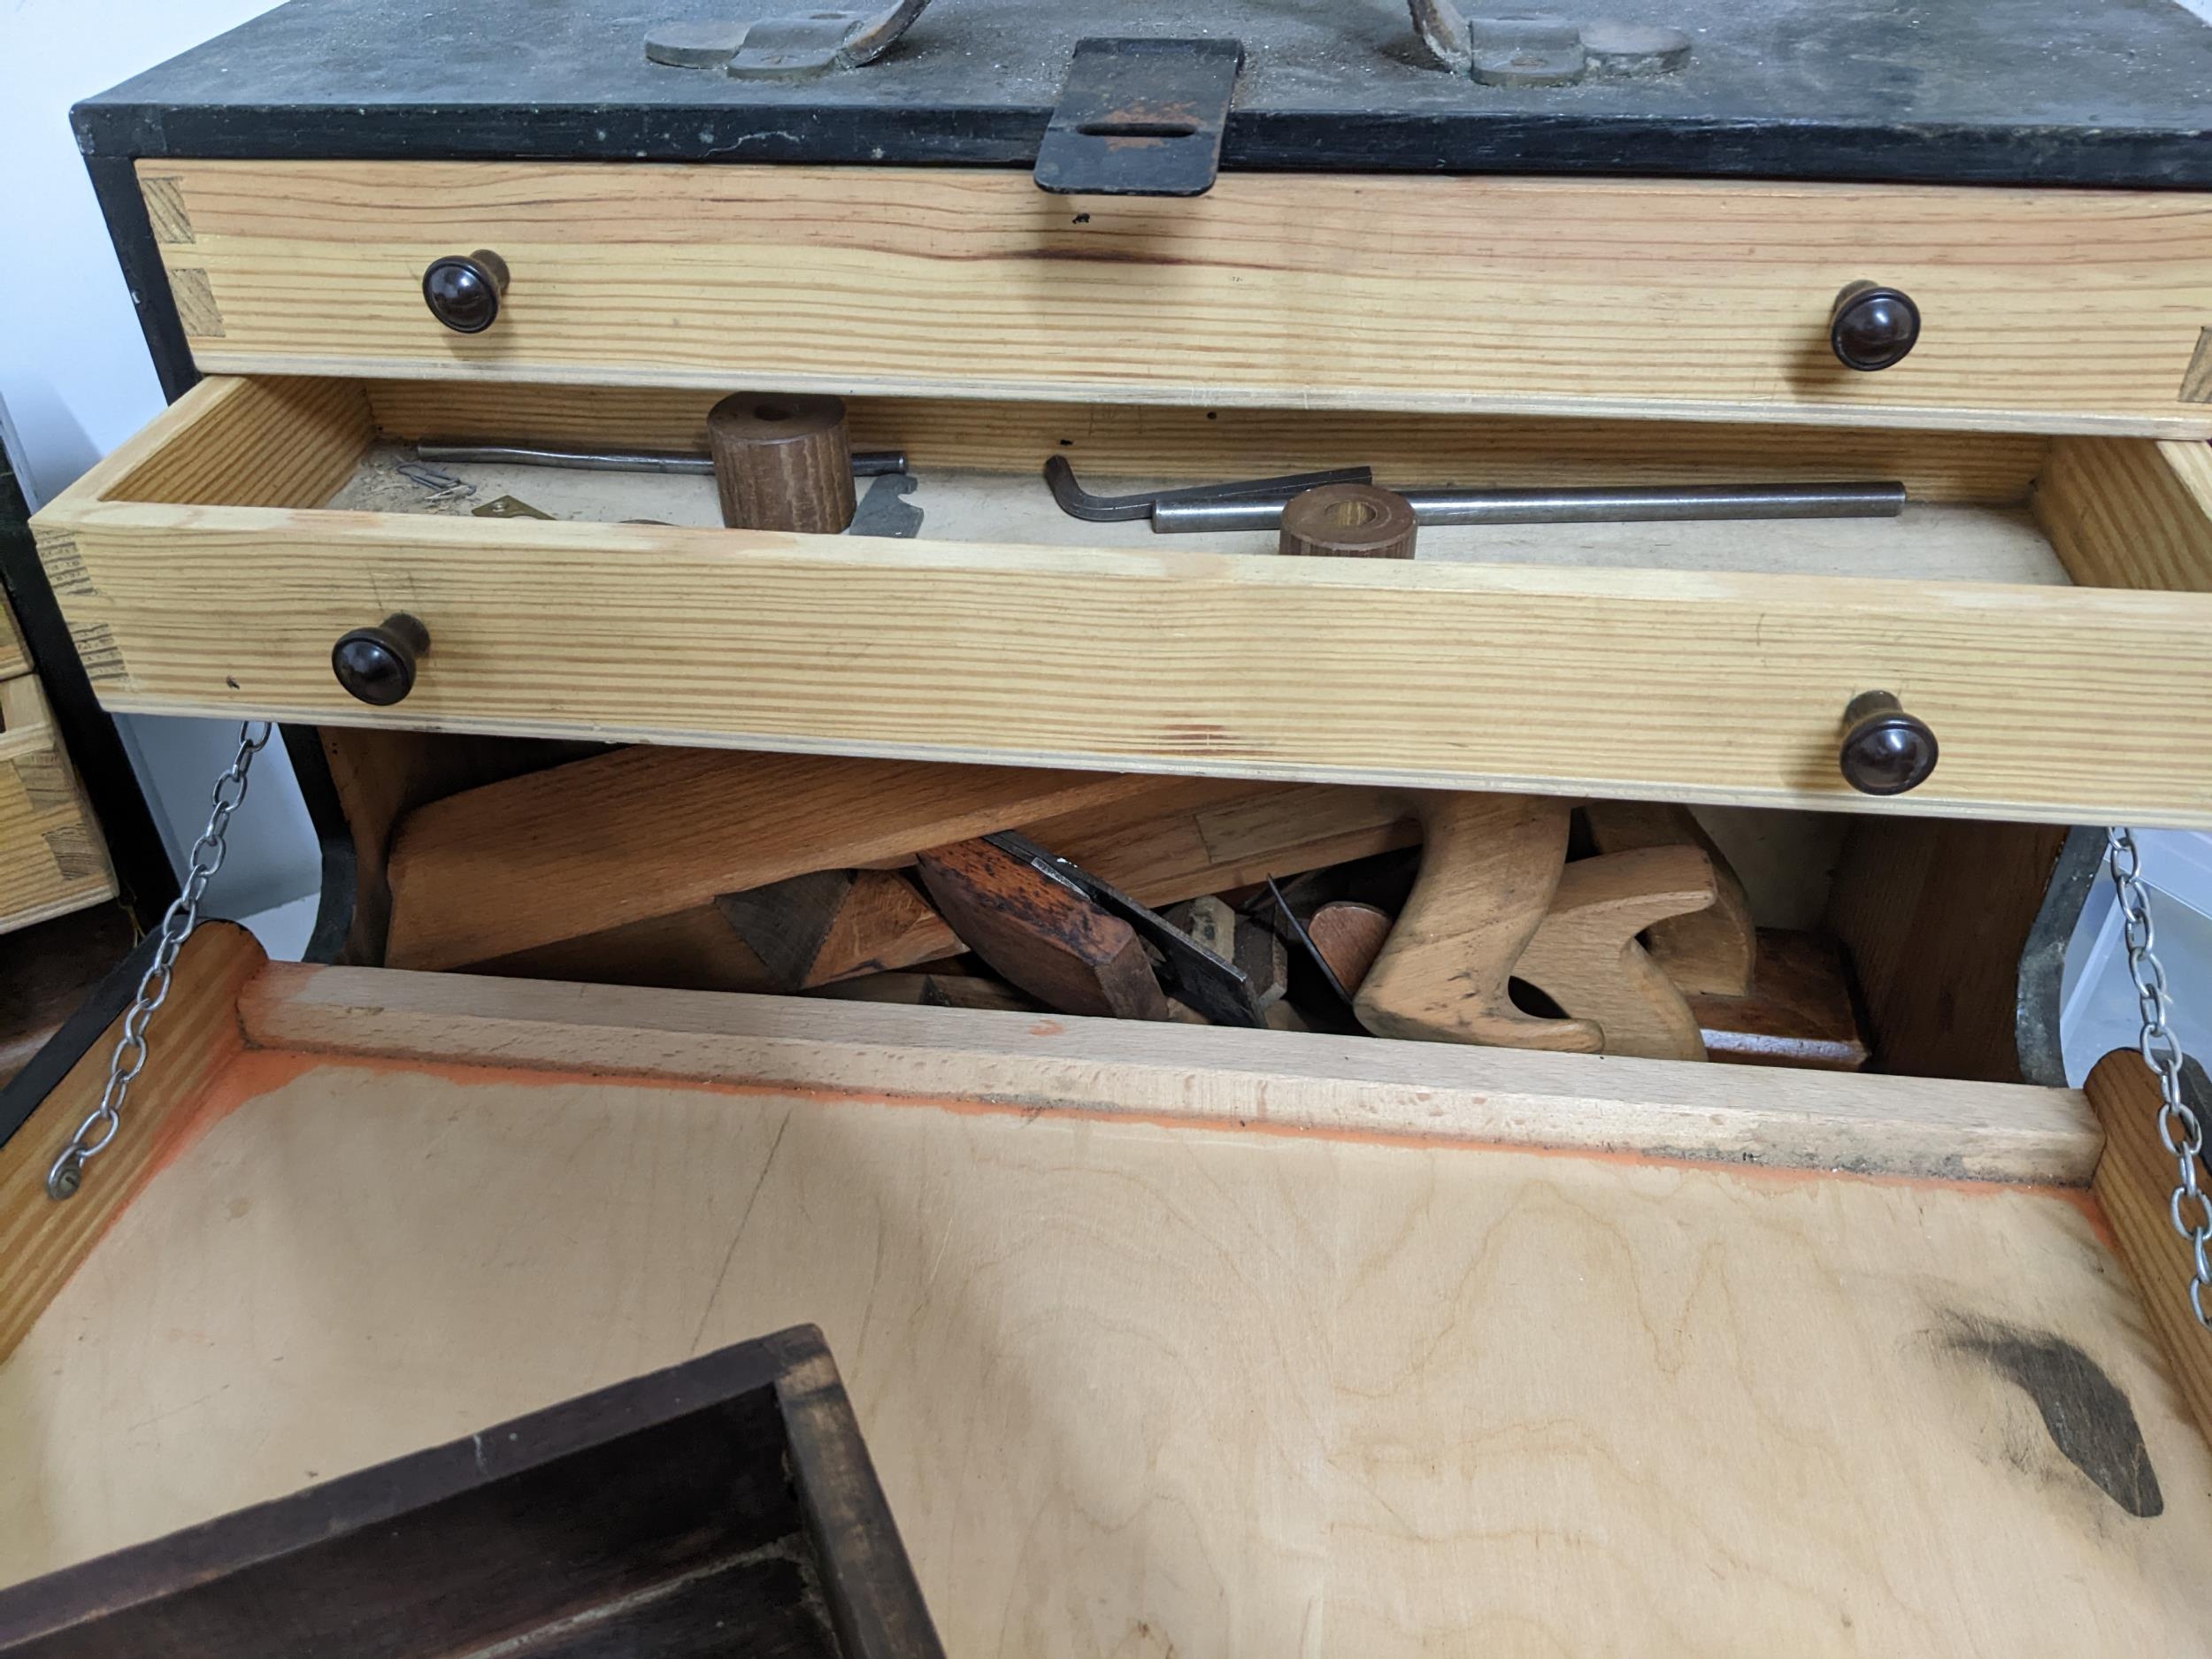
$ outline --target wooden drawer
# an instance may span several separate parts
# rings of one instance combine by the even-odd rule
[[[904,447],[924,483],[925,536],[909,541],[721,531],[706,480],[653,480],[642,504],[588,506],[605,518],[691,517],[691,525],[545,521],[348,509],[387,440],[434,433],[697,448],[708,394],[506,388],[281,378],[206,381],[38,517],[44,564],[105,705],[126,710],[1211,774],[2185,826],[2212,826],[2212,454],[2200,442],[1511,419],[859,400],[855,442]],[[1061,516],[1033,471],[1056,451],[1103,473],[1238,475],[1372,455],[1408,472],[1467,482],[1902,478],[1916,502],[1893,521],[1552,527],[1543,537],[1434,532],[1414,563],[1241,557],[1271,537],[1198,544]],[[1842,710],[1865,690],[1890,690],[1936,730],[1943,760],[1924,787],[1888,803],[1851,793],[1834,763]],[[341,634],[402,611],[419,618],[434,641],[413,695],[390,710],[354,702],[332,680],[328,654]]]
[[[2212,1361],[2185,1311],[2139,1061],[2120,1056],[2079,1092],[1718,1068],[944,1010],[876,1008],[276,965],[220,925],[190,943],[121,1134],[66,1205],[39,1194],[46,1163],[104,1075],[96,1047],[0,1155],[0,1579],[22,1578],[315,1483],[794,1319],[825,1329],[948,1652],[1394,1655],[1419,1652],[1793,1654],[2194,1651],[2201,1633],[2212,1458],[2190,1417],[2212,1406]]]
[[[114,895],[117,887],[102,837],[54,726],[37,678],[25,674],[0,682],[0,932],[7,932],[89,905]]]
[[[1053,196],[1017,172],[788,166],[216,161],[142,161],[139,179],[194,357],[202,370],[582,381],[1202,404],[1595,413],[2208,435],[2212,423],[2212,196],[2181,194],[1572,179],[1227,173],[1196,200]],[[1863,279],[1907,290],[1924,318],[1918,348],[1889,371],[1856,373],[1836,362],[1826,333],[1839,290]],[[451,334],[428,314],[419,285],[431,260],[485,248],[501,254],[513,274],[500,319],[478,335]]]

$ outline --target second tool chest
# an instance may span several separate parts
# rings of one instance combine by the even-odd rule
[[[2066,7],[1882,14],[1694,4],[1627,21],[1463,17],[1447,5],[1118,7],[1111,25],[1010,0],[657,20],[585,4],[419,19],[373,0],[303,0],[79,111],[80,131],[174,403],[38,518],[39,572],[105,708],[278,721],[321,820],[328,880],[312,964],[271,964],[225,929],[188,942],[120,1119],[102,1114],[130,972],[0,1102],[0,1440],[32,1475],[0,1494],[0,1541],[27,1578],[780,1325],[823,1326],[950,1652],[1887,1652],[2191,1644],[2212,1502],[2203,1176],[2156,994],[2142,1048],[2063,1088],[2052,1013],[2080,895],[2134,855],[2107,826],[2212,828],[2212,174],[2199,110],[2212,27],[2154,5],[2065,54]],[[810,529],[745,518],[781,477]],[[733,442],[790,446],[739,480]]]

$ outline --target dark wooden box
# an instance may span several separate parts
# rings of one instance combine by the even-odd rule
[[[152,1659],[155,1655],[231,1659],[342,1655],[346,1659],[413,1659],[496,1653],[505,1659],[687,1659],[693,1655],[842,1655],[847,1659],[938,1659],[942,1653],[829,1352],[817,1328],[801,1325],[728,1348],[1,1592],[0,1653],[12,1659]]]

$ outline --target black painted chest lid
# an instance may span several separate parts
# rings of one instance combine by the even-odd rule
[[[78,107],[80,139],[96,156],[535,157],[1030,166],[1058,97],[1075,41],[1094,35],[1233,37],[1246,50],[1221,157],[1223,168],[1615,173],[2212,188],[2212,26],[2170,0],[1596,0],[1598,11],[1687,34],[1690,60],[1673,73],[1551,86],[1492,86],[1434,65],[1418,45],[1404,0],[937,0],[877,62],[781,81],[648,63],[645,35],[672,19],[713,25],[801,16],[794,0],[296,0]]]

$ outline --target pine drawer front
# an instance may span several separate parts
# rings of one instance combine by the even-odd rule
[[[1985,509],[2035,538],[2056,583],[1909,579],[1921,534],[1931,569],[1963,509],[1937,502],[1890,522],[1905,577],[1790,573],[1801,526],[1744,526],[1782,571],[1284,558],[1182,550],[1167,536],[1112,547],[929,537],[909,541],[325,509],[418,389],[286,377],[206,381],[38,518],[46,567],[106,706],[127,710],[1182,772],[2091,822],[2212,826],[2212,449],[2178,441],[1897,437],[1901,457],[1859,456],[1853,468],[1923,465],[1916,491],[2028,491],[2032,504]],[[1835,764],[1844,707],[1866,690],[1891,691],[1936,731],[1943,758],[1926,784],[1887,801],[1850,792]],[[1622,426],[1590,435],[1588,468],[1688,470],[1682,457],[1636,460],[1632,445],[1724,436],[1706,472],[1840,469],[1839,434],[1793,457],[1786,428]],[[399,611],[417,617],[434,641],[411,695],[386,710],[349,698],[329,668],[339,635]],[[892,402],[856,410],[856,441],[909,442],[918,473],[1000,444],[987,427],[930,405]],[[541,388],[482,417],[547,434],[592,421],[595,395]],[[675,416],[610,395],[608,441],[630,440]],[[1033,524],[1068,533],[1033,476],[1018,482]],[[1506,454],[1517,426],[1448,447]],[[1180,442],[1141,410],[1131,431]],[[1079,429],[1118,441],[1109,410]],[[1277,418],[1254,442],[1294,443]],[[251,626],[238,622],[238,593],[255,595]]]
[[[46,701],[35,676],[24,675],[0,682],[0,933],[90,905],[114,895],[116,887],[103,840],[52,721]]]
[[[2186,435],[2212,430],[2212,195],[1746,182],[1231,173],[1192,201],[1052,196],[1017,172],[633,164],[170,161],[140,163],[141,187],[195,358],[204,373],[325,373],[1138,401],[1215,405],[1599,413]],[[1843,367],[1827,336],[1840,291],[1863,280],[1903,289],[1924,319],[1911,355],[1878,373]],[[426,310],[419,285],[433,260],[484,249],[498,253],[511,274],[500,317],[480,334],[449,333]]]

